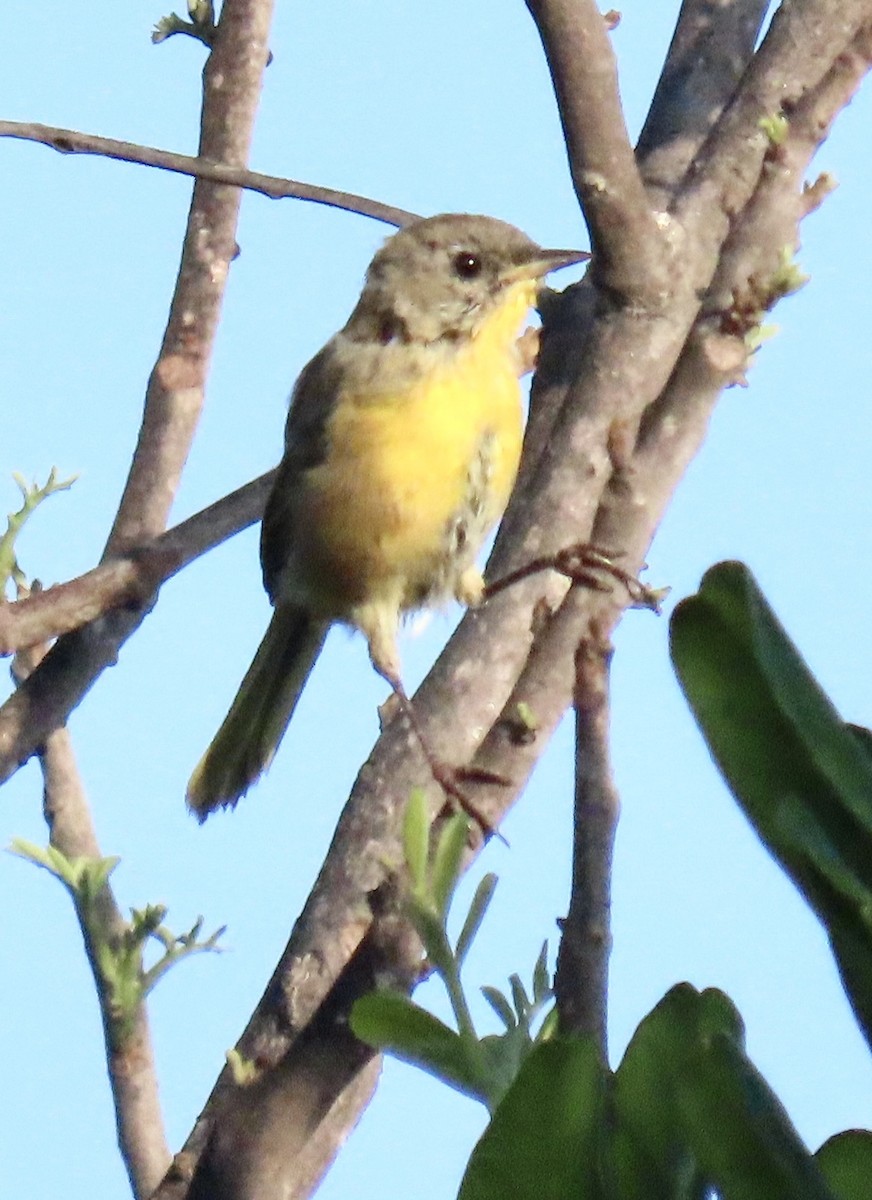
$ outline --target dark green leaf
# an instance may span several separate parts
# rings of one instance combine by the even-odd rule
[[[783,1107],[734,1040],[717,1034],[702,1043],[697,1054],[689,1059],[677,1086],[678,1101],[691,1146],[704,1175],[715,1183],[724,1200],[834,1200],[818,1166],[795,1131]]]
[[[704,1195],[705,1181],[684,1136],[683,1121],[677,1105],[675,1079],[684,1073],[700,1042],[718,1033],[741,1043],[742,1025],[738,1014],[725,994],[712,989],[699,993],[688,984],[676,985],[638,1026],[615,1076],[614,1107],[622,1133],[615,1143],[617,1170],[626,1178],[646,1177],[650,1200]]]
[[[865,1130],[850,1130],[831,1137],[816,1153],[815,1159],[836,1200],[868,1200],[872,1191],[872,1133]]]
[[[738,563],[723,563],[707,572],[698,594],[678,605],[671,622],[672,657],[681,684],[717,763],[750,821],[826,925],[845,985],[868,1040],[872,1043],[872,756],[868,732],[847,726],[824,694],[763,597],[748,570]]]
[[[473,1152],[459,1195],[459,1200],[602,1200],[598,1168],[598,1146],[603,1094],[606,1084],[596,1045],[588,1039],[557,1039],[540,1045],[526,1058],[516,1079],[500,1103],[489,1126]]]

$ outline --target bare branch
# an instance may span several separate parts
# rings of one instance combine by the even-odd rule
[[[89,921],[78,902],[75,908],[100,1007],[109,1080],[114,1104],[118,1143],[136,1200],[147,1200],[172,1161],[164,1132],[158,1092],[157,1075],[146,1007],[140,1003],[122,1041],[116,1034],[117,1014],[113,1011],[112,998],[99,962],[98,939],[121,939],[127,926],[107,881],[93,899]],[[51,845],[69,860],[89,859],[93,862],[103,859],[67,729],[56,729],[39,752],[44,784],[43,808]],[[35,668],[44,651],[44,647],[34,647],[15,660],[15,675],[22,678]]]
[[[142,427],[129,476],[106,550],[108,556],[151,539],[163,530],[200,415],[206,377],[231,260],[236,256],[235,234],[241,196],[238,188],[197,179],[194,185],[180,267],[162,347],[148,384]],[[267,45],[272,8],[272,0],[226,0],[204,71],[204,89],[199,158],[243,167],[247,159],[268,51]]]
[[[753,55],[755,43],[771,0],[683,0],[676,28],[636,150],[649,191],[657,206],[664,206],[729,100]]]
[[[281,1019],[279,992],[285,982],[277,971],[258,1010],[272,1008],[278,1019],[270,1034],[253,1019],[238,1045],[242,1059],[253,1067],[253,1079],[240,1086],[225,1068],[190,1138],[152,1200],[237,1200],[255,1194],[263,1200],[301,1200],[313,1191],[373,1092],[380,1065],[379,1055],[350,1035],[349,1016],[355,1000],[379,986],[408,992],[420,973],[421,943],[402,913],[402,893],[389,885],[367,899],[367,912],[374,918],[366,936],[349,956],[341,975],[315,1017],[296,1038]]]
[[[603,16],[592,0],[526,0],[541,38],[554,85],[575,190],[589,227],[594,258],[593,269],[596,282],[609,291],[633,300],[657,295],[664,266],[662,242],[628,138],[619,96],[616,65]]]
[[[143,546],[108,561],[74,580],[32,594],[25,599],[0,605],[0,656],[12,653],[21,648],[71,632],[117,608],[142,609],[162,584],[196,558],[260,519],[275,473],[271,471],[231,493]],[[68,703],[72,709],[80,698],[64,694],[64,688],[56,697],[56,715],[43,714],[45,721],[63,720],[63,709]]]
[[[216,332],[229,264],[235,253],[235,233],[241,194],[238,188],[198,179],[194,186],[180,266],[162,346],[148,385],[143,420],[132,466],[103,558],[110,558],[156,537],[164,528],[201,411],[207,369]],[[0,708],[0,781],[9,777],[55,727],[60,725],[103,669],[116,661],[118,648],[143,619],[144,611],[132,613],[118,611],[59,640],[37,672]],[[205,68],[200,157],[233,165],[245,165],[267,56],[272,0],[225,0],[213,47]]]
[[[0,137],[13,138],[43,144],[61,153],[91,155],[159,169],[217,183],[230,185],[261,194],[271,199],[292,198],[346,210],[399,227],[416,217],[413,213],[357,194],[251,171],[242,166],[177,153],[161,149],[67,129],[29,122],[0,121]]]
[[[575,659],[576,676],[574,701],[576,722],[574,830],[571,894],[568,913],[563,923],[554,987],[561,1033],[594,1035],[604,1064],[607,1060],[607,1002],[608,962],[611,946],[610,921],[610,887],[612,856],[620,804],[611,771],[609,751],[609,672],[612,648],[597,641],[594,634],[579,645]]]
[[[43,591],[34,591],[28,598],[9,603],[0,603],[0,656],[10,655],[23,648],[47,641],[78,628],[96,619],[111,609],[120,606],[141,607],[148,599],[164,576],[165,568],[155,557],[138,556],[109,562],[69,582],[53,586]]]
[[[169,1167],[171,1156],[164,1133],[155,1061],[145,1004],[140,1004],[129,1031],[121,1042],[113,1033],[112,1002],[97,963],[96,948],[88,924],[80,919],[80,925],[98,996],[104,1031],[108,1073],[113,1098],[119,1147],[136,1200],[148,1198]],[[101,856],[68,731],[60,728],[50,736],[40,754],[44,778],[44,807],[52,844],[69,858]],[[99,896],[106,935],[120,936],[126,925],[107,884]]]
[[[754,191],[769,143],[761,121],[789,112],[807,90],[814,87],[872,18],[872,0],[845,0],[837,5],[824,5],[814,0],[793,0],[780,6],[762,43],[742,80],[732,104],[726,110],[702,148],[693,169],[676,200],[674,211],[684,226],[705,247],[722,243],[731,220],[743,208]]]

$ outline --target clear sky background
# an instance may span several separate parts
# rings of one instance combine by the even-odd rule
[[[374,738],[384,686],[371,672],[362,640],[334,631],[271,773],[237,810],[199,828],[183,808],[184,783],[229,703],[268,620],[253,529],[217,550],[165,587],[156,610],[70,721],[104,853],[123,857],[114,879],[122,906],[164,902],[179,932],[204,913],[208,928],[227,923],[226,953],[182,964],[157,990],[151,1008],[170,1145],[180,1145],[264,986],[323,857],[344,798]],[[869,319],[872,87],[843,116],[815,164],[836,174],[842,186],[805,225],[800,262],[813,281],[775,313],[782,332],[760,352],[747,388],[728,391],[650,554],[650,582],[673,587],[670,603],[693,591],[707,566],[726,557],[745,560],[847,720],[872,725],[869,540],[872,347]],[[812,1149],[838,1129],[872,1123],[872,1070],[817,922],[749,830],[711,765],[667,663],[667,619],[631,611],[618,632],[614,674],[614,749],[623,809],[616,854],[610,1033],[615,1064],[637,1023],[675,981],[725,988],[746,1018],[749,1050]],[[257,169],[362,192],[419,212],[480,211],[513,221],[545,245],[586,245],[538,38],[522,2],[324,0],[279,6],[252,164]],[[97,561],[123,485],[176,271],[191,182],[144,168],[59,155],[38,146],[1,142],[3,271],[0,275],[0,505],[18,507],[12,470],[43,481],[52,465],[81,479],[39,512],[19,544],[23,568],[47,583],[76,576]],[[96,1003],[68,897],[43,871],[0,856],[1,1063],[0,1196],[124,1197],[127,1183],[117,1155]],[[288,393],[298,370],[347,316],[384,228],[364,218],[293,201],[246,196],[203,422],[173,516],[179,520],[276,463]],[[0,113],[190,152],[196,147],[203,48],[185,38],[152,48],[148,34],[161,6],[6,2]],[[473,869],[470,887],[486,868],[502,880],[466,974],[471,988],[529,971],[568,901],[572,764],[571,728],[565,722],[505,830],[512,849],[494,843]],[[407,1066],[389,1062],[379,1094],[321,1190],[326,1200],[452,1197],[485,1116],[477,1105]],[[630,131],[639,131],[679,4],[626,0],[615,40]],[[0,794],[0,845],[19,835],[43,844],[40,771],[31,763]],[[418,684],[459,615],[451,611],[403,638],[407,684]],[[445,1010],[437,986],[428,984],[417,998]]]

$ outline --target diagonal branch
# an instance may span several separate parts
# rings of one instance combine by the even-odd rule
[[[162,345],[148,384],[143,419],[128,479],[103,558],[107,559],[146,542],[163,531],[200,416],[206,378],[230,264],[235,254],[235,235],[241,194],[238,188],[198,179],[194,185],[178,275]],[[119,610],[59,640],[29,679],[0,707],[0,782],[10,776],[79,703],[102,670],[116,662],[118,648],[143,620],[146,609],[133,612]],[[266,60],[272,0],[225,0],[213,47],[205,67],[200,157],[241,167],[247,158]]]
[[[118,1144],[136,1200],[147,1200],[170,1165],[171,1157],[165,1136],[159,1096],[156,1064],[145,1003],[140,1004],[123,1039],[119,1040],[112,1032],[115,1017],[110,996],[97,964],[97,951],[86,922],[79,920],[101,1010],[108,1074],[114,1107]],[[50,832],[50,842],[68,858],[83,856],[94,859],[101,858],[85,792],[81,783],[69,733],[64,727],[51,734],[40,754],[44,780],[44,808]],[[107,883],[100,894],[104,936],[120,938],[127,927]]]
[[[754,191],[769,142],[760,121],[788,112],[808,90],[814,88],[872,17],[872,0],[842,0],[837,4],[823,4],[818,0],[787,0],[778,9],[762,43],[741,82],[734,99],[711,132],[672,208],[690,235],[707,247],[722,243],[732,218],[741,211]]]
[[[732,96],[750,60],[771,0],[683,0],[678,21],[636,150],[652,200],[663,208],[690,166],[696,154]]]
[[[405,224],[416,215],[407,211],[357,194],[251,171],[243,166],[209,159],[203,155],[196,157],[147,146],[37,123],[0,120],[0,136],[39,143],[65,154],[92,155],[160,169],[212,182],[230,185],[261,194],[272,199],[293,198],[343,209],[397,226]]]
[[[196,558],[260,519],[275,474],[272,470],[217,501],[141,547],[106,562],[79,577],[11,603],[0,602],[0,657],[73,631],[118,607],[141,611],[161,585]],[[42,713],[45,720],[61,722],[80,697],[69,694],[61,678],[53,701],[55,714]],[[39,732],[31,729],[31,737]],[[17,753],[25,753],[23,745]]]
[[[231,262],[236,254],[235,234],[241,198],[240,189],[197,178],[194,185],[178,276],[162,345],[147,387],[143,420],[131,469],[106,549],[108,556],[153,538],[164,529],[200,415],[206,378]],[[204,71],[204,90],[199,157],[232,166],[246,165],[266,62],[272,0],[226,0]]]

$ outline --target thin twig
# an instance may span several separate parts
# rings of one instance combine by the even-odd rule
[[[164,1132],[155,1059],[146,1006],[140,1003],[122,1040],[114,1036],[111,998],[98,966],[95,943],[85,922],[79,922],[97,993],[102,1018],[108,1074],[112,1094],[119,1148],[136,1200],[148,1200],[170,1165],[171,1155]],[[40,754],[44,780],[44,807],[52,844],[69,858],[83,855],[97,859],[101,856],[68,731],[64,727],[51,734]],[[121,937],[126,925],[107,883],[100,895],[105,937]]]
[[[361,195],[252,171],[242,166],[177,153],[157,148],[33,122],[0,121],[0,136],[39,143],[65,154],[91,155],[159,169],[217,183],[230,185],[261,194],[272,199],[291,198],[329,206],[366,216],[393,226],[401,226],[416,217],[411,212]]]
[[[575,658],[575,793],[571,896],[567,916],[563,922],[554,986],[560,1032],[594,1036],[603,1062],[607,1062],[607,1004],[608,962],[611,946],[610,919],[610,885],[613,848],[619,812],[619,801],[611,770],[609,751],[609,672],[612,649],[598,641],[594,632],[580,643]]]

